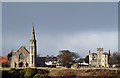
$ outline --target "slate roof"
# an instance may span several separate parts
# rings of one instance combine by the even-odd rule
[[[93,52],[94,53],[90,53],[93,55],[97,55],[97,53]]]
[[[109,55],[109,53],[105,52],[102,54]]]

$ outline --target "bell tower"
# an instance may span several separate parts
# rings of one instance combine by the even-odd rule
[[[33,24],[32,31],[30,41],[30,67],[36,67],[36,57],[37,49],[36,42],[35,33],[34,26]]]
[[[102,61],[103,48],[97,48],[98,53],[97,57],[98,61],[97,59],[98,67],[101,67]]]

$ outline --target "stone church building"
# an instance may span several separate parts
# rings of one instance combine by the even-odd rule
[[[91,52],[89,49],[89,66],[94,67],[109,67],[109,63],[110,53],[110,49],[109,51],[105,51],[104,53],[103,48],[97,48],[97,52]]]
[[[11,66],[12,68],[19,67],[32,67],[30,68],[35,67],[36,67],[36,56],[37,50],[36,41],[35,34],[34,25],[32,28],[31,38],[30,39],[29,46],[29,50],[26,49],[25,46],[21,46],[17,51],[18,52],[13,52],[12,55],[11,62]]]

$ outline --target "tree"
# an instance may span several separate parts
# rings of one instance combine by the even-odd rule
[[[62,63],[63,66],[69,65],[73,63],[73,61],[74,61],[80,56],[78,54],[74,52],[70,52],[69,50],[64,50],[60,51],[60,52],[58,56],[60,63]]]
[[[11,52],[7,54],[8,62],[7,64],[9,68],[10,66],[11,60],[13,52],[13,48]]]
[[[12,51],[7,55],[8,59],[9,60],[12,56]]]
[[[80,56],[78,53],[72,52],[71,51],[73,58],[73,59],[76,63],[79,59],[77,59],[81,57]]]
[[[117,64],[120,64],[120,52],[114,52],[113,55],[114,60],[115,59]]]
[[[113,65],[111,64],[117,64],[117,59],[112,55],[111,55],[109,60],[109,64]]]
[[[2,67],[8,67],[8,58],[4,56],[0,56],[0,61],[2,65]]]
[[[85,62],[89,64],[89,56],[88,54],[85,58]]]

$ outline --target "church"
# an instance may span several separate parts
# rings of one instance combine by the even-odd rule
[[[32,28],[31,36],[29,44],[29,50],[27,50],[25,46],[21,46],[17,51],[12,53],[11,63],[11,67],[13,68],[20,67],[32,67],[30,68],[36,67],[36,57],[37,49],[36,42],[35,33],[34,24]]]

